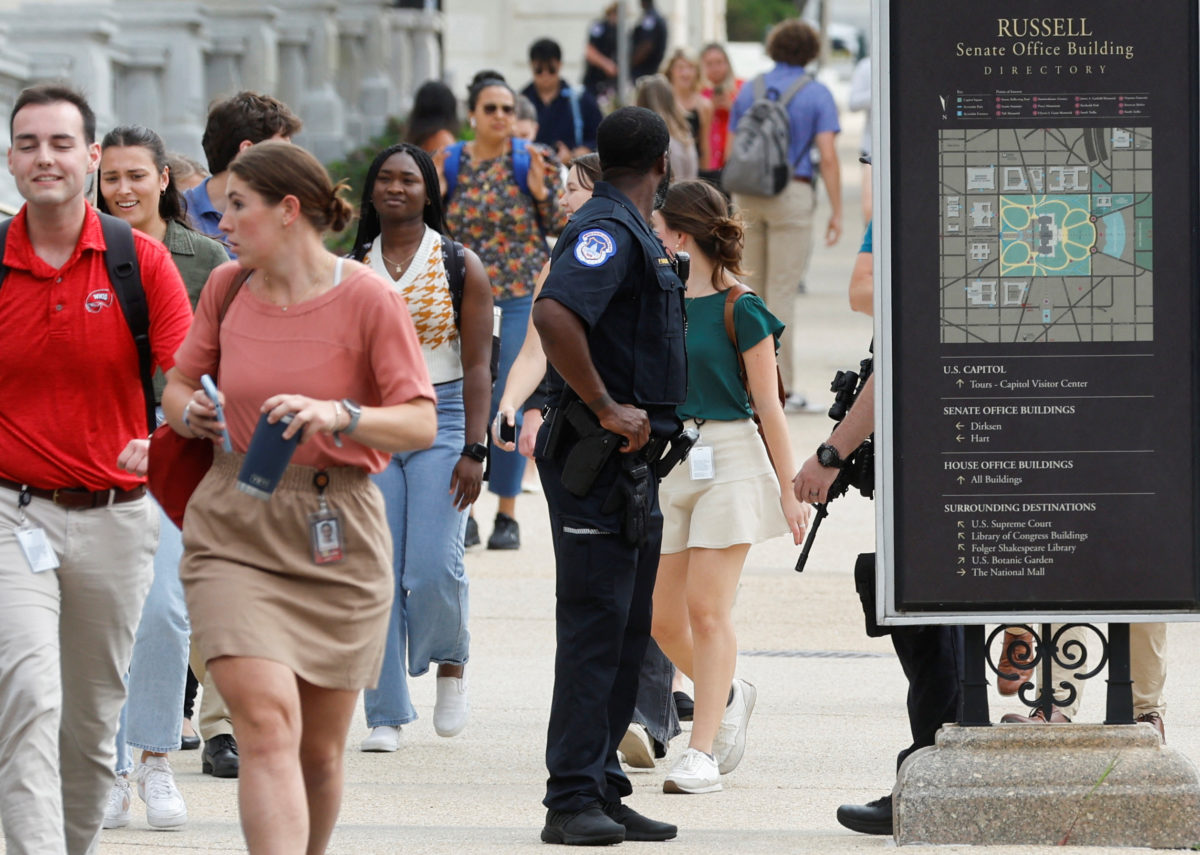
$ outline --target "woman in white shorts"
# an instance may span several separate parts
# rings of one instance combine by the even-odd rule
[[[673,470],[661,484],[660,500],[664,521],[662,553],[654,595],[652,635],[670,659],[695,684],[695,709],[689,748],[664,781],[665,793],[706,793],[721,790],[721,776],[735,769],[744,751],[745,725],[757,696],[753,684],[734,678],[737,650],[731,611],[737,585],[750,545],[790,532],[796,544],[801,543],[810,511],[779,484],[788,483],[796,469],[777,385],[776,351],[784,326],[752,292],[736,300],[732,311],[737,347],[725,328],[726,291],[737,287],[744,236],[742,224],[719,191],[701,180],[673,184],[654,222],[668,250],[691,254],[691,272],[687,282],[688,397],[677,411],[686,424],[699,430],[700,438],[686,464]],[[752,417],[751,398],[757,406],[766,446]]]

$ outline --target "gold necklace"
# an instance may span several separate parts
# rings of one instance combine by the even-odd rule
[[[320,271],[312,277],[309,285],[298,297],[288,304],[281,304],[270,298],[269,289],[269,274],[264,272],[263,285],[264,290],[272,304],[277,305],[284,312],[288,311],[289,307],[303,302],[308,296],[312,292],[319,286],[324,275],[324,271]]]
[[[385,264],[394,268],[394,273],[391,275],[398,278],[403,272],[404,268],[404,263],[400,263],[392,260],[385,255],[382,250],[382,241],[381,241],[379,250],[381,258]],[[410,266],[419,246],[408,255],[407,262]]]
[[[398,277],[402,274],[404,267],[402,263],[395,262],[382,253],[382,248],[380,251],[380,255],[385,264],[395,268],[393,275]]]

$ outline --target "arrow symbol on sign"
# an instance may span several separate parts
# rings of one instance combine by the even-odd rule
[[[960,388],[963,386],[964,382],[961,378],[956,381],[956,385]]]
[[[966,573],[965,569],[961,569],[957,571],[957,574],[961,576],[960,577],[965,575]]]
[[[965,476],[960,476],[955,480],[961,485],[963,484],[965,480]]]
[[[957,430],[961,431],[964,427],[964,423],[960,422],[957,422],[955,426]]]
[[[961,532],[957,532],[957,540],[961,540],[965,539],[965,533]]]
[[[963,521],[959,520],[958,522],[957,520],[957,528],[961,529],[964,528],[964,524],[965,525]]]
[[[956,560],[959,565],[965,564],[965,557],[960,557]]]
[[[961,443],[966,438],[962,435],[960,434],[956,436],[956,442]]]
[[[965,547],[962,543],[957,545],[957,550],[960,551],[965,551]]]

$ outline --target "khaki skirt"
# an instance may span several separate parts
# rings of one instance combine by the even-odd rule
[[[392,545],[381,494],[362,469],[351,467],[329,468],[330,483],[325,492],[326,504],[341,515],[344,556],[338,563],[316,564],[313,559],[309,515],[320,509],[313,467],[289,466],[269,502],[242,493],[234,486],[244,455],[217,453],[214,464],[193,494],[183,522],[184,555],[179,567],[195,641],[205,661],[224,656],[257,657],[279,662],[309,683],[326,689],[355,690],[375,685],[380,674],[393,594]]]
[[[753,421],[748,419],[736,421],[706,421],[701,424],[689,419],[686,425],[699,429],[700,437],[697,447],[710,447],[713,451],[713,479],[692,480],[690,460],[672,469],[660,486],[660,504],[664,519],[664,530],[661,553],[677,553],[689,548],[719,549],[742,543],[754,544],[791,532],[781,508],[779,486],[763,442]]]

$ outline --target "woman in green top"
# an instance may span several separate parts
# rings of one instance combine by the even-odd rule
[[[695,684],[695,708],[689,748],[664,781],[665,793],[703,793],[721,790],[721,775],[734,770],[744,751],[745,726],[757,693],[751,683],[734,678],[737,648],[731,613],[735,591],[751,544],[788,533],[800,544],[807,524],[809,509],[779,484],[789,484],[795,466],[784,413],[777,395],[776,348],[784,326],[755,294],[748,294],[735,302],[733,318],[737,347],[727,334],[724,322],[726,291],[737,283],[744,236],[740,219],[732,215],[723,196],[706,182],[695,180],[673,184],[654,222],[667,249],[691,255],[691,272],[687,282],[688,395],[677,414],[701,435],[686,464],[673,470],[660,485],[660,502],[664,519],[662,551],[653,601],[653,637],[672,661]],[[756,403],[766,441],[765,447],[752,418],[751,399]],[[740,377],[738,348],[745,362],[746,386]]]

